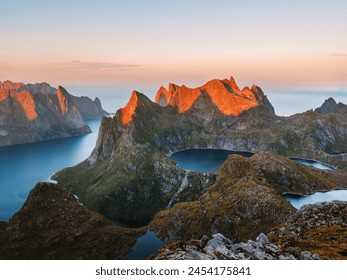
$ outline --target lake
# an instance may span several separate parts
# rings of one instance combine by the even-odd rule
[[[27,144],[0,147],[0,220],[4,221],[8,221],[13,214],[18,211],[26,200],[30,190],[40,181],[49,181],[49,178],[56,172],[66,167],[74,166],[88,157],[93,149],[95,145],[101,120],[88,120],[87,123],[91,129],[92,133],[82,136],[58,139],[44,141]]]
[[[135,244],[132,249],[123,259],[126,260],[143,260],[150,256],[151,255],[156,255],[159,248],[162,247],[165,243],[158,238],[153,231],[148,230],[146,234],[138,238]]]
[[[196,171],[209,172],[217,173],[221,166],[228,156],[232,154],[236,154],[241,155],[246,157],[250,157],[255,153],[247,152],[241,152],[219,149],[187,149],[185,150],[179,151],[172,154],[170,158],[175,161],[180,168],[192,171]]]

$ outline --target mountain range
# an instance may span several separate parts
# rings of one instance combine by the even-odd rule
[[[87,97],[77,97],[70,94],[62,87],[55,88],[46,83],[27,84],[5,81],[0,83],[0,146],[19,144],[57,138],[81,135],[91,132],[84,120],[100,118],[108,114],[103,110],[99,99],[97,98],[93,101]]]
[[[134,91],[127,105],[117,111],[114,117],[103,117],[96,145],[89,158],[76,166],[59,171],[53,177],[59,184],[38,183],[21,209],[7,222],[0,222],[0,258],[11,259],[121,259],[128,253],[138,238],[150,229],[168,245],[159,250],[158,259],[344,259],[347,251],[344,235],[347,231],[346,217],[347,203],[337,201],[304,207],[297,211],[285,198],[286,193],[304,196],[314,192],[338,189],[347,189],[347,161],[346,154],[347,118],[344,111],[345,105],[328,98],[320,108],[288,117],[278,117],[261,89],[256,86],[240,90],[232,78],[221,80],[213,80],[196,89],[170,84],[167,90],[162,86],[158,91],[154,103],[141,93]],[[230,155],[223,164],[218,173],[196,172],[181,169],[170,157],[174,152],[190,148],[212,148],[255,152],[248,158],[237,155]],[[297,157],[317,160],[334,166],[335,170],[321,170],[295,162],[289,157]],[[138,228],[119,228],[108,219],[121,221]],[[60,113],[66,107],[60,106]]]

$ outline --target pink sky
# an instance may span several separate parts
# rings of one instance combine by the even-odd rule
[[[54,84],[81,84],[134,85],[134,89],[140,85],[163,84],[174,82],[179,84],[198,85],[213,78],[227,78],[232,74],[241,86],[256,83],[267,87],[304,88],[347,88],[347,2],[335,0],[327,1],[287,1],[237,1],[199,1],[195,0],[185,1],[72,1],[4,0],[0,13],[3,29],[0,38],[0,80],[8,80],[30,82],[46,81]]]

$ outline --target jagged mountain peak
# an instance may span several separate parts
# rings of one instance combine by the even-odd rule
[[[270,111],[273,112],[273,108],[266,98],[263,100],[265,96],[262,90],[253,84],[252,88],[245,87],[241,91],[233,77],[229,79],[225,79],[221,80],[217,79],[213,79],[202,86],[195,88],[189,88],[183,85],[179,86],[173,84],[169,84],[169,90],[161,86],[155,97],[155,102],[162,106],[169,106],[176,107],[180,113],[184,113],[193,107],[198,98],[202,93],[206,93],[211,101],[219,110],[223,115],[240,115],[243,111],[263,105]]]
[[[323,104],[318,108],[317,107],[314,111],[319,114],[337,113],[339,113],[339,107],[335,100],[331,97],[329,97],[329,98],[325,100]]]
[[[145,104],[149,104],[153,102],[143,94],[135,90],[132,93],[130,98],[127,104],[124,108],[120,109],[121,115],[120,114],[121,123],[126,126],[127,125],[131,122],[136,112],[136,108],[139,106],[144,106]]]
[[[23,83],[19,82],[13,82],[9,80],[7,80],[3,82],[0,81],[0,89],[2,89],[15,90],[23,87],[24,85]]]

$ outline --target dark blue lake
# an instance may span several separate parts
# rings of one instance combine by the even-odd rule
[[[151,255],[156,255],[159,248],[163,246],[164,242],[159,239],[155,234],[155,233],[151,231],[146,231],[148,232],[144,235],[138,238],[136,243],[132,249],[123,259],[126,260],[141,260],[145,259]]]
[[[180,168],[192,171],[196,171],[209,172],[217,173],[223,163],[229,155],[234,154],[238,154],[246,157],[250,157],[254,154],[250,152],[241,152],[219,149],[189,149],[183,150],[172,154],[170,158],[175,161]]]
[[[87,158],[90,154],[95,145],[101,120],[91,120],[86,122],[90,126],[92,133],[83,136],[43,141],[34,143],[10,146],[4,147],[0,147],[0,220],[7,221],[13,214],[19,210],[26,199],[30,190],[40,181],[49,181],[49,178],[56,172],[66,167],[75,165]]]

